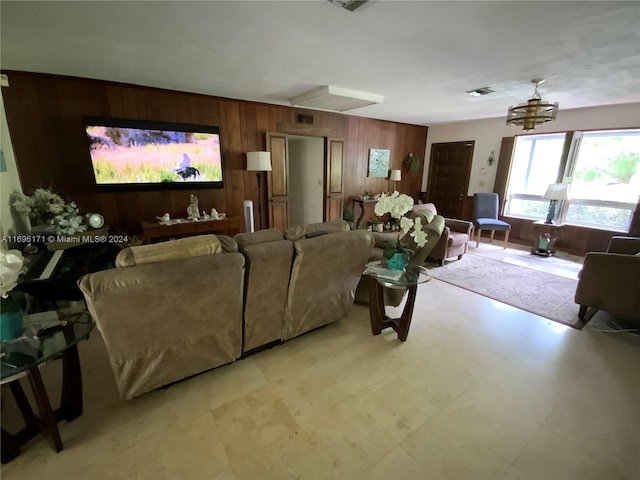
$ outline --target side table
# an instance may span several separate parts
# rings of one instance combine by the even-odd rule
[[[37,321],[27,326],[25,336],[19,339],[1,344],[3,355],[0,365],[1,384],[8,384],[15,399],[26,426],[17,433],[13,434],[2,428],[1,462],[7,463],[19,455],[21,446],[39,433],[44,433],[52,449],[57,453],[63,449],[63,445],[56,422],[63,419],[70,422],[82,414],[83,408],[81,371],[77,347],[78,342],[88,337],[95,324],[87,312],[83,312],[64,315],[57,313],[60,324],[52,328],[48,328],[37,335],[38,327]],[[60,406],[56,411],[52,409],[39,369],[41,365],[62,355],[63,369],[63,379]],[[35,398],[39,416],[35,415],[18,380],[23,376],[27,377]]]
[[[532,238],[533,246],[531,249],[531,254],[547,257],[555,254],[555,244],[561,236],[564,224],[549,224],[543,221],[535,221],[532,226]]]
[[[362,196],[356,196],[352,198],[352,208],[355,216],[355,205],[357,204],[360,206],[361,212],[355,223],[355,228],[359,228],[365,220],[367,220],[376,216],[374,212],[375,205],[377,204],[378,200],[373,199],[369,199],[365,200]]]
[[[414,265],[407,266],[404,271],[393,271],[381,266],[381,262],[370,262],[364,272],[370,279],[370,319],[372,334],[379,335],[384,328],[392,328],[397,334],[400,341],[406,341],[411,323],[418,285],[430,281],[432,277],[427,272],[425,267]],[[384,288],[407,288],[408,296],[402,314],[400,318],[391,318],[386,314],[384,302]]]

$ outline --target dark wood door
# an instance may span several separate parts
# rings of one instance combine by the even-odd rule
[[[275,228],[284,232],[288,227],[288,161],[288,139],[286,134],[278,133],[266,133],[266,140],[267,149],[271,154],[272,171],[268,172],[267,179],[268,210],[269,220],[269,228]]]
[[[327,138],[325,151],[326,155],[325,168],[325,197],[324,220],[327,221],[341,219],[343,214],[343,205],[344,201],[343,194],[343,181],[344,139]]]
[[[468,189],[474,145],[474,140],[464,142],[440,143],[432,144],[427,193],[427,202],[434,203],[440,215],[450,218],[462,218],[464,202]]]

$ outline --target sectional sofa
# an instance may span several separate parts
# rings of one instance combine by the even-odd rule
[[[271,344],[288,340],[347,316],[352,306],[356,287],[374,246],[374,240],[369,231],[350,231],[347,223],[340,220],[289,229],[284,234],[278,230],[267,230],[230,237],[207,235],[124,249],[117,257],[115,269],[90,274],[80,279],[79,285],[105,342],[119,394],[125,400],[159,387],[234,361],[246,354]]]

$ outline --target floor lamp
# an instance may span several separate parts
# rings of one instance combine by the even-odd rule
[[[253,152],[247,152],[247,171],[256,171],[259,195],[258,197],[259,225],[260,229],[262,229],[262,216],[263,208],[262,203],[261,182],[262,172],[268,171],[272,171],[270,152],[258,151]]]

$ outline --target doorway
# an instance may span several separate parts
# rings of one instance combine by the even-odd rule
[[[440,215],[450,218],[463,218],[464,200],[467,195],[475,141],[467,141],[463,142],[437,143],[432,144],[427,192],[428,202],[434,203]]]
[[[325,155],[324,149],[325,139],[320,137],[293,135],[288,135],[289,169],[289,204],[288,225],[305,225],[313,223],[321,223],[324,219],[324,177]]]

